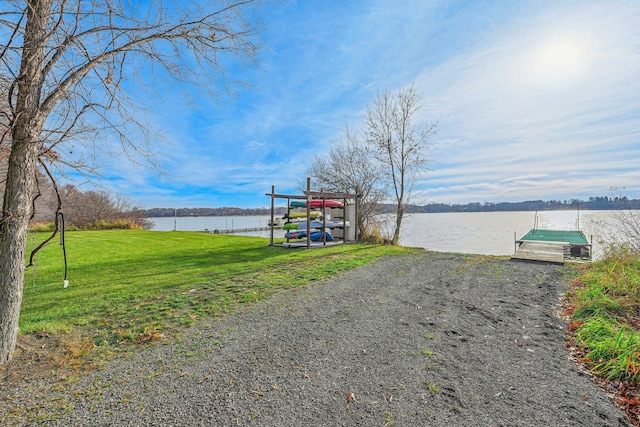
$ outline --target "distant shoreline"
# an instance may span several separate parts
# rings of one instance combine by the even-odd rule
[[[544,201],[540,200],[519,202],[505,202],[495,203],[491,202],[460,204],[454,204],[432,203],[420,206],[416,205],[409,205],[405,212],[409,214],[414,213],[480,212],[552,211],[573,210],[640,210],[640,199],[614,198],[606,197],[592,197],[587,201],[578,200],[564,201]],[[134,211],[138,215],[148,218],[179,217],[205,217],[228,216],[259,216],[270,215],[270,208],[265,207],[255,208],[221,207],[217,208],[157,208],[138,210]],[[390,213],[394,211],[394,205],[384,203],[380,208],[380,213]],[[275,215],[281,215],[287,212],[287,207],[279,206],[274,209]]]

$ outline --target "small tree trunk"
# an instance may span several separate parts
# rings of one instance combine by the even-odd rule
[[[400,186],[399,184],[400,192],[396,198],[397,202],[396,211],[396,223],[393,237],[392,242],[393,245],[398,245],[400,236],[401,226],[403,219],[404,214],[406,207],[404,193],[405,195],[405,190],[404,169],[400,169],[401,173],[400,178]]]
[[[399,241],[401,225],[403,217],[404,210],[399,207],[398,208],[396,216],[396,223],[392,241],[393,246],[394,245],[398,245]]]

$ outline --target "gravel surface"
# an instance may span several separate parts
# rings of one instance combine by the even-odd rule
[[[48,425],[174,426],[417,426],[421,425],[440,426],[594,426],[627,425],[623,415],[598,386],[572,363],[564,347],[564,322],[555,315],[564,286],[561,266],[500,259],[427,252],[420,254],[385,258],[327,281],[280,294],[213,323],[195,328],[178,343],[161,344],[112,362],[60,392],[48,391],[50,400],[64,399],[66,412]]]

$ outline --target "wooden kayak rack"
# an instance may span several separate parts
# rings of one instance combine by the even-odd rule
[[[308,248],[320,246],[329,246],[337,244],[346,243],[350,241],[347,237],[347,227],[354,227],[355,232],[355,236],[352,240],[357,241],[357,222],[359,203],[362,195],[340,192],[311,191],[311,185],[310,178],[307,178],[307,190],[301,195],[279,194],[275,192],[275,186],[272,186],[271,193],[264,194],[271,197],[270,222],[270,241],[269,245],[273,246],[275,245],[289,247],[304,247]],[[284,243],[274,243],[274,229],[279,227],[275,225],[275,199],[287,199],[287,217],[290,215],[291,200],[304,200],[306,203],[306,239],[292,242],[288,241]],[[327,208],[325,201],[329,200],[338,200],[342,201],[343,207],[342,209],[346,209],[347,205],[353,205],[355,211],[354,220],[347,226],[346,215],[342,214],[342,227],[344,234],[341,242],[327,241],[326,230],[326,216],[325,211]],[[314,242],[311,239],[312,208],[310,203],[315,200],[322,201],[320,205],[323,212],[322,219],[323,226],[320,228],[322,235],[322,239]]]

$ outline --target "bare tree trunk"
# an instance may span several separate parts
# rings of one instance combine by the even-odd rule
[[[357,212],[356,218],[359,240],[365,239],[368,229],[368,225],[373,222],[376,207],[387,194],[383,179],[383,172],[378,162],[373,159],[367,149],[365,140],[362,139],[362,135],[351,130],[346,124],[339,140],[333,142],[327,157],[315,157],[307,170],[307,175],[313,178],[316,183],[326,190],[330,191],[350,193],[354,192],[361,196]]]
[[[0,47],[0,77],[7,82],[8,90],[1,93],[8,101],[8,126],[11,130],[11,146],[0,223],[0,364],[11,360],[16,343],[24,280],[27,228],[36,194],[37,160],[62,161],[61,148],[69,141],[78,140],[81,151],[88,149],[95,153],[102,144],[84,145],[93,135],[115,131],[123,152],[140,154],[153,164],[151,153],[145,148],[148,141],[146,128],[134,118],[132,102],[126,95],[123,82],[130,78],[141,80],[136,67],[142,64],[159,64],[165,76],[210,87],[212,75],[226,88],[234,82],[227,74],[223,65],[231,65],[222,56],[252,61],[259,46],[252,40],[258,35],[256,25],[242,15],[254,7],[255,0],[232,0],[221,2],[199,2],[199,8],[190,7],[190,2],[176,2],[170,13],[162,11],[163,0],[148,0],[145,7],[154,12],[132,11],[131,2],[114,0],[88,2],[84,0],[5,0],[7,11],[2,7]],[[89,170],[91,165],[71,160],[66,166]],[[141,132],[142,141],[131,134],[129,125]],[[105,123],[104,127],[83,126],[94,123]],[[87,131],[88,139],[78,137]]]
[[[367,105],[367,113],[365,121],[367,140],[379,162],[385,166],[387,178],[391,185],[395,197],[396,207],[396,221],[392,241],[393,245],[399,243],[401,227],[405,211],[412,199],[414,185],[421,173],[426,171],[428,161],[426,153],[430,137],[435,133],[437,122],[430,125],[426,123],[414,123],[421,108],[421,96],[413,85],[399,91],[394,96],[387,91],[380,93]]]
[[[402,221],[403,219],[404,209],[399,206],[398,206],[396,214],[396,221],[392,242],[393,245],[398,245],[399,243],[400,233]]]
[[[28,222],[32,214],[37,164],[37,156],[40,145],[40,136],[44,121],[39,110],[40,97],[43,77],[41,69],[44,56],[43,48],[46,35],[46,21],[53,0],[34,0],[29,2],[27,23],[25,28],[23,54],[17,86],[18,90],[15,119],[12,125],[12,144],[9,159],[2,214],[0,221],[0,271],[2,275],[0,279],[0,364],[11,360],[17,340],[19,315],[23,292]]]
[[[36,154],[35,145],[22,142],[18,142],[13,144],[9,165],[5,194],[2,222],[0,226],[0,270],[2,274],[0,281],[0,363],[4,363],[12,358],[17,339],[20,308],[22,302],[28,222],[31,216],[34,181],[36,166]]]

